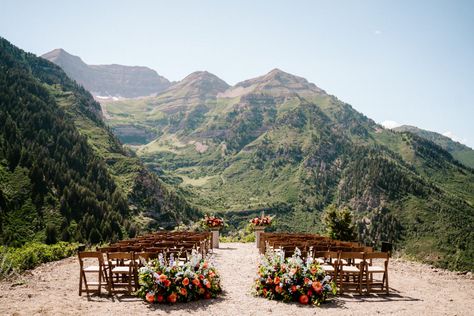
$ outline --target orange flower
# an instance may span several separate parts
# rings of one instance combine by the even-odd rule
[[[150,292],[149,291],[146,295],[146,301],[148,301],[150,303],[154,303],[155,297],[154,293]]]
[[[280,279],[277,275],[274,280],[275,285],[276,284],[279,284],[281,280]]]
[[[317,281],[312,283],[312,287],[315,292],[319,294],[321,294],[323,288],[320,282]]]
[[[177,295],[174,293],[172,293],[168,296],[167,301],[171,303],[175,303],[177,299]]]
[[[187,292],[186,288],[181,288],[180,290],[180,294],[184,296],[187,296]]]
[[[206,286],[209,290],[211,287],[211,282],[207,282],[206,285]]]
[[[183,279],[182,283],[185,287],[186,286],[189,284],[189,280],[187,277]]]
[[[267,284],[272,284],[273,282],[272,278],[268,277],[266,281]]]
[[[310,280],[309,278],[305,277],[304,280],[304,284],[308,284]]]
[[[205,289],[203,288],[199,288],[198,293],[202,295],[203,294],[205,293]]]
[[[317,268],[311,268],[310,271],[313,275],[317,273]]]
[[[292,285],[291,288],[291,290],[293,293],[297,291],[297,287],[294,285]]]
[[[308,304],[309,300],[308,296],[303,294],[303,296],[302,294],[299,298],[299,301],[300,303],[305,305]]]
[[[204,275],[200,274],[199,277],[200,280],[203,280],[205,278]]]
[[[281,288],[278,284],[275,288],[275,292],[277,293],[281,293],[282,291],[282,286]]]
[[[203,267],[203,269],[207,269],[208,265],[208,263],[206,262],[204,262]]]
[[[167,279],[162,282],[165,287],[169,287],[171,285],[171,281]]]
[[[196,286],[198,286],[200,283],[199,279],[196,278],[192,280],[192,284]]]
[[[167,279],[167,276],[165,274],[161,274],[159,277],[160,282],[162,282]]]

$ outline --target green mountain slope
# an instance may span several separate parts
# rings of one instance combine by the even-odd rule
[[[438,145],[447,151],[456,159],[461,162],[465,165],[471,168],[474,168],[474,150],[465,145],[458,142],[454,141],[450,138],[438,133],[425,130],[412,126],[404,125],[393,129],[394,131],[403,132],[409,132],[415,134],[432,142]]]
[[[157,176],[148,172],[134,155],[126,152],[116,138],[103,123],[99,104],[94,101],[91,95],[66,76],[60,68],[52,63],[16,48],[4,39],[0,38],[0,238],[2,244],[17,246],[32,240],[54,242],[58,240],[95,242],[121,238],[125,234],[132,234],[148,225],[170,227],[196,216],[195,211],[171,189],[160,181]]]
[[[369,243],[391,240],[408,255],[442,266],[458,269],[473,269],[474,172],[458,162],[444,149],[413,134],[399,133],[384,129],[348,105],[302,78],[275,69],[264,76],[245,81],[229,88],[210,89],[211,84],[209,76],[193,78],[193,82],[186,82],[185,87],[197,87],[193,94],[207,97],[182,99],[188,93],[187,89],[171,89],[140,104],[143,113],[137,117],[130,110],[138,103],[125,101],[105,104],[107,112],[115,113],[108,120],[114,129],[126,124],[155,131],[156,138],[148,143],[135,147],[138,156],[155,172],[168,175],[168,182],[178,183],[193,204],[205,210],[224,212],[231,223],[247,210],[264,210],[279,214],[275,229],[292,230],[321,231],[320,213],[328,204],[348,205],[354,210],[357,218],[360,238]],[[168,100],[180,100],[179,106],[171,107]]]

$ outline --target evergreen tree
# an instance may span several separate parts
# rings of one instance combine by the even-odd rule
[[[354,241],[356,238],[356,228],[353,222],[353,216],[351,211],[346,207],[339,209],[333,204],[328,206],[325,210],[323,214],[323,223],[325,224],[327,233],[329,237],[336,240],[347,241]]]

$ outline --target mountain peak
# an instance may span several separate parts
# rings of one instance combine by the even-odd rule
[[[230,87],[226,82],[215,75],[207,71],[195,71],[187,76],[183,79],[170,87],[167,91],[180,90],[185,91],[187,96],[205,95],[209,96],[214,95],[214,96],[228,89]]]
[[[76,67],[78,66],[83,67],[87,67],[87,65],[83,62],[81,58],[77,56],[71,54],[62,48],[58,48],[42,55],[41,57],[59,65],[60,67],[64,68],[63,66],[67,63],[73,63]]]
[[[304,96],[315,95],[325,93],[324,91],[312,83],[309,82],[304,78],[288,73],[277,68],[275,68],[266,74],[252,79],[246,80],[236,84],[233,88],[229,89],[222,97],[234,97],[241,96],[245,94],[258,92],[263,93],[269,93],[273,95],[277,95],[284,96],[293,94],[297,94]]]
[[[226,82],[215,75],[207,71],[195,71],[184,78],[181,82],[187,82],[206,81],[217,81],[223,83],[228,86]]]

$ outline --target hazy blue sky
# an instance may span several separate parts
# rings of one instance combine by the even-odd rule
[[[276,67],[288,72],[304,77],[378,122],[390,120],[444,133],[448,132],[474,148],[474,1],[257,1],[38,1],[2,0],[0,4],[0,35],[27,51],[39,54],[61,47],[90,64],[116,63],[151,67],[170,80],[178,80],[195,70],[208,70],[231,84],[263,74]]]

